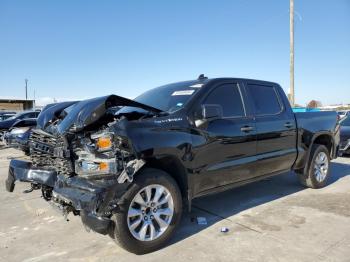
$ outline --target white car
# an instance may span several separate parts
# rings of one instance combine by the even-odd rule
[[[339,117],[339,119],[342,119],[347,116],[350,115],[350,111],[345,110],[343,111],[337,111],[337,113]]]

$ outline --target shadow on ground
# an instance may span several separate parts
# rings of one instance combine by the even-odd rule
[[[187,238],[223,220],[230,222],[233,216],[243,211],[275,200],[295,193],[305,189],[306,188],[300,185],[297,176],[291,172],[286,174],[281,175],[266,179],[224,192],[200,198],[193,201],[193,208],[191,213],[185,212],[179,229],[170,244],[170,245]],[[350,165],[339,163],[332,163],[331,170],[331,176],[328,182],[328,186],[334,183],[343,177],[350,175]],[[198,225],[196,221],[196,216],[202,216],[207,218],[207,225]]]

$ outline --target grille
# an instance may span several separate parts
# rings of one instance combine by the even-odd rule
[[[31,159],[33,166],[54,169],[60,174],[66,175],[70,175],[73,171],[72,163],[69,157],[69,152],[66,147],[63,138],[58,137],[54,137],[40,130],[33,130],[29,138],[30,152]]]

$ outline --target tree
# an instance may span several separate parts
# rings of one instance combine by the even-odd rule
[[[307,108],[317,108],[322,106],[322,103],[319,101],[315,100],[311,100],[307,105]]]

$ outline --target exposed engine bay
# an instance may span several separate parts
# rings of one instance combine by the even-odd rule
[[[86,100],[49,104],[43,109],[37,119],[37,126],[32,129],[28,139],[30,160],[14,159],[10,162],[6,184],[6,191],[13,192],[17,182],[26,182],[31,187],[23,193],[40,190],[44,199],[66,217],[70,214],[79,216],[86,229],[112,237],[124,248],[138,254],[149,252],[158,248],[170,238],[181,218],[183,200],[192,198],[192,192],[187,185],[194,182],[187,175],[193,173],[193,159],[194,153],[192,145],[194,133],[201,140],[196,140],[197,144],[206,140],[190,129],[191,118],[185,114],[186,110],[185,106],[200,90],[207,78],[200,77],[199,79],[174,83],[158,87],[147,91],[132,100],[114,95],[94,98]],[[190,210],[190,200],[188,206]]]
[[[29,192],[40,189],[44,198],[62,211],[65,216],[71,212],[75,215],[81,215],[84,223],[90,228],[102,234],[107,234],[113,209],[118,208],[117,202],[133,180],[134,174],[146,163],[136,152],[132,143],[129,138],[126,126],[130,121],[154,116],[162,111],[128,99],[116,96],[108,96],[77,102],[67,102],[54,105],[44,111],[38,118],[38,127],[32,131],[29,141],[31,162],[26,162],[15,160],[11,162],[9,172],[12,173],[13,181],[8,181],[7,185],[8,191],[13,191],[15,180],[31,182],[31,189],[27,190]],[[131,107],[138,109],[118,113],[121,106]],[[106,221],[105,225],[100,221]]]

